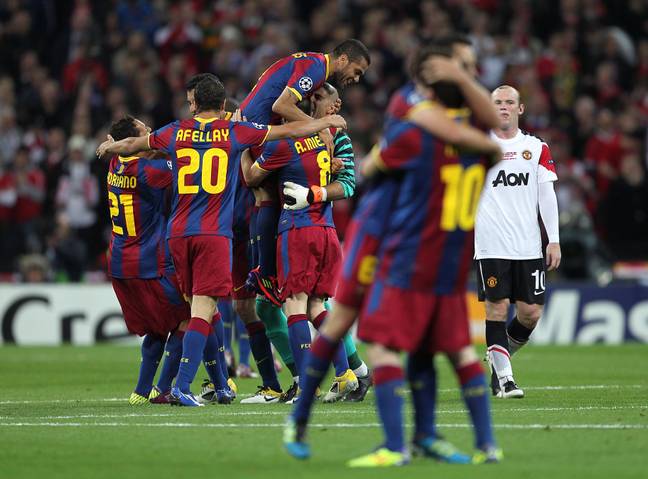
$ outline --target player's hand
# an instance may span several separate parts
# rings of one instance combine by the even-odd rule
[[[342,159],[333,157],[335,158],[332,158],[331,167],[331,174],[334,175],[340,172],[340,171],[344,169],[344,163]]]
[[[559,266],[561,261],[561,249],[559,243],[548,243],[546,250],[546,262],[548,271],[556,270]]]
[[[284,182],[283,194],[285,195],[283,208],[289,210],[296,210],[308,207],[309,206],[308,197],[309,189],[305,187],[292,182]]]
[[[111,135],[107,135],[107,140],[102,143],[97,147],[96,154],[99,158],[103,157],[106,153],[108,149],[111,145],[115,143],[114,139]]]
[[[336,114],[340,111],[342,105],[342,101],[339,97],[334,103],[335,104],[330,105],[326,113],[327,115],[331,115]]]
[[[319,132],[319,136],[322,141],[326,147],[329,154],[329,158],[333,156],[334,146],[334,142],[333,137],[329,129],[327,128]]]
[[[230,121],[235,122],[247,121],[245,117],[243,116],[241,111],[240,109],[236,109],[233,113],[230,119]]]
[[[457,83],[465,79],[467,74],[463,68],[453,59],[435,56],[425,61],[422,67],[421,75],[425,83],[428,85],[441,81],[447,81]]]
[[[346,130],[347,128],[347,124],[345,120],[342,116],[335,114],[337,115],[330,115],[323,118],[328,122],[328,126],[333,128],[337,128]]]

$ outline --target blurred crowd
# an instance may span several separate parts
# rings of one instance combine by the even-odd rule
[[[648,260],[648,181],[646,177],[648,98],[648,2],[641,0],[429,0],[425,1],[331,0],[300,2],[292,0],[5,0],[0,3],[0,252],[0,280],[102,281],[110,227],[105,186],[106,165],[94,157],[95,146],[104,139],[110,122],[131,113],[154,128],[188,115],[183,84],[196,72],[211,71],[222,77],[229,95],[241,101],[262,71],[274,61],[297,50],[330,51],[335,44],[351,36],[361,39],[371,50],[372,64],[361,84],[344,91],[342,115],[346,116],[357,159],[362,158],[380,135],[382,118],[390,94],[405,81],[407,57],[428,39],[460,31],[470,36],[478,54],[481,80],[489,90],[505,82],[518,88],[526,108],[522,127],[548,141],[558,168],[563,251],[563,274],[573,278],[594,276],[589,258],[598,257],[602,263],[623,260]],[[339,212],[351,211],[352,203],[338,207]]]

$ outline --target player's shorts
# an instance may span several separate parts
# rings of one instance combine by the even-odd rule
[[[196,235],[198,236],[174,237],[169,239],[168,243],[181,291],[186,296],[198,295],[216,297],[226,297],[230,295],[232,288],[232,240],[228,237],[212,235]]]
[[[366,232],[361,222],[353,220],[347,230],[342,265],[335,294],[335,301],[350,308],[360,309],[363,303],[366,291],[373,281],[377,262],[376,254],[380,243],[379,238]]]
[[[242,300],[256,297],[256,293],[247,289],[245,285],[249,272],[252,268],[250,258],[250,243],[248,239],[235,238],[233,245],[233,253],[232,282],[233,286],[231,295],[233,300]]]
[[[155,334],[161,336],[165,336],[176,328],[181,321],[191,319],[190,307],[181,294],[175,275],[169,274],[157,279],[124,279],[112,278],[112,285],[122,309],[126,325],[129,331],[140,336],[147,334]]]
[[[339,271],[341,264],[341,250],[336,230],[330,227],[313,226],[283,231],[277,241],[277,254],[278,282],[283,300],[298,293],[305,293],[309,296],[330,297],[334,295]]]
[[[358,328],[358,337],[363,341],[380,344],[390,349],[400,351],[415,352],[420,351],[432,353],[443,352],[456,352],[471,344],[465,291],[444,295],[437,295],[427,292],[410,290],[389,286],[378,280],[371,287],[361,313]]]
[[[521,301],[526,303],[543,305],[545,300],[545,263],[543,258],[527,260],[483,259],[477,261],[478,300],[496,301],[508,298],[512,302]]]

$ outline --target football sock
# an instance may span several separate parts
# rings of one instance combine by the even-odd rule
[[[221,319],[224,328],[223,345],[226,351],[232,353],[232,338],[235,326],[234,325],[234,321],[237,316],[233,309],[231,300],[220,300],[218,303],[218,309],[221,314]]]
[[[404,450],[404,438],[402,412],[403,406],[403,372],[401,368],[396,366],[379,366],[374,369],[374,380],[376,400],[376,405],[382,424],[385,437],[384,447],[392,451],[401,452]]]
[[[258,238],[257,225],[257,219],[258,215],[259,207],[255,205],[252,210],[250,218],[249,229],[250,243],[250,247],[252,258],[252,265],[255,269],[259,264]]]
[[[486,340],[488,347],[488,355],[492,366],[502,385],[504,381],[512,380],[513,375],[510,359],[510,354],[508,350],[508,341],[505,322],[486,320]]]
[[[281,308],[274,305],[264,298],[257,298],[256,303],[256,310],[257,314],[266,327],[266,334],[276,349],[285,365],[289,368],[293,376],[297,376],[298,372],[296,368],[292,354],[288,331],[287,319]]]
[[[186,394],[190,393],[190,386],[195,376],[201,361],[203,354],[204,347],[211,330],[211,325],[206,321],[198,317],[192,317],[184,336],[183,343],[182,355],[176,379],[176,385],[182,393]]]
[[[245,325],[241,319],[236,314],[236,332],[238,337],[239,357],[239,364],[249,366],[250,346],[249,337],[245,328]]]
[[[304,357],[305,352],[310,348],[311,342],[311,335],[306,314],[297,314],[289,316],[287,320],[289,333],[289,337],[292,354],[298,372],[297,376],[300,376],[303,371]]]
[[[218,311],[214,316],[212,322],[212,327],[215,334],[218,342],[217,359],[222,374],[226,381],[229,376],[227,369],[227,365],[225,357],[224,338],[225,331],[223,322],[221,318],[221,315]]]
[[[425,353],[409,354],[407,366],[407,377],[411,388],[411,392],[414,409],[415,423],[414,439],[422,439],[430,437],[436,437],[435,417],[437,392],[436,377],[436,373],[432,355]]]
[[[304,424],[308,421],[314,400],[317,387],[320,385],[328,370],[332,359],[339,348],[339,345],[323,335],[319,334],[313,343],[310,352],[306,354],[304,371],[300,381],[301,394],[297,402],[292,414],[296,422]]]
[[[368,369],[366,365],[362,360],[357,352],[356,344],[352,337],[351,333],[347,332],[342,339],[346,353],[349,366],[359,378],[368,375]],[[324,304],[326,310],[330,312],[332,309],[327,299]]]
[[[182,353],[184,331],[177,330],[171,334],[167,341],[164,353],[165,357],[160,375],[158,379],[157,387],[161,392],[165,393],[171,389],[171,385],[173,380],[177,374]]]
[[[344,375],[345,373],[350,367],[347,357],[346,352],[344,345],[341,344],[333,359],[335,369],[335,373],[337,377]],[[318,315],[314,318],[312,322],[316,330],[319,330],[321,326],[324,322],[328,315],[328,311],[324,310]]]
[[[215,389],[223,389],[227,387],[227,369],[224,376],[219,359],[219,354],[220,344],[215,329],[215,325],[212,323],[212,327],[206,339],[203,355],[203,362],[210,379],[214,385]]]
[[[482,368],[479,363],[476,361],[472,363],[457,369],[456,372],[461,385],[462,396],[470,415],[471,420],[473,424],[475,436],[475,444],[477,448],[482,448],[495,445],[490,409],[489,388]]]
[[[165,340],[161,337],[156,335],[148,334],[144,337],[141,347],[141,360],[138,381],[134,391],[141,396],[147,397],[152,389],[153,381],[160,361],[164,352]]]
[[[262,201],[258,212],[256,228],[257,232],[260,272],[262,277],[276,276],[276,244],[277,228],[280,212],[281,211],[276,202],[272,201]]]
[[[528,328],[519,322],[519,321],[516,315],[510,323],[507,328],[508,342],[510,354],[512,355],[525,345],[526,345],[533,330]]]
[[[259,321],[246,324],[251,351],[256,363],[258,371],[263,381],[263,385],[281,393],[281,388],[274,368],[274,364],[271,347],[270,343],[266,335],[263,323]]]

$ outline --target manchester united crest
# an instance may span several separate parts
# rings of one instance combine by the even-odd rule
[[[497,285],[497,281],[496,277],[492,276],[490,276],[487,280],[486,282],[488,286],[488,287],[492,288],[496,286]]]
[[[532,158],[532,154],[531,151],[527,150],[525,150],[522,152],[522,156],[525,160],[529,160]]]

